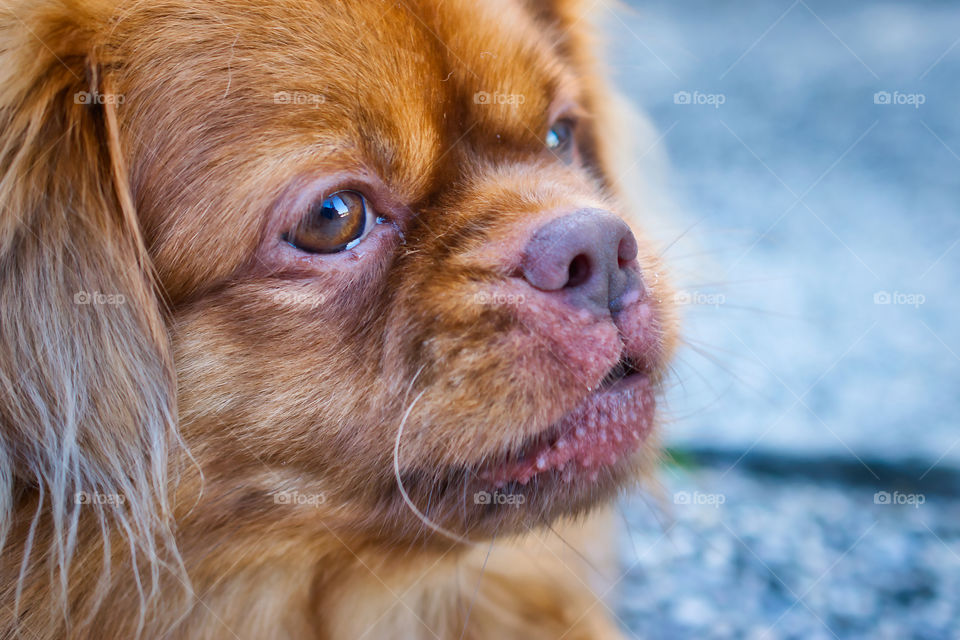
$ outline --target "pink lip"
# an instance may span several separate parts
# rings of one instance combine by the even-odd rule
[[[532,444],[519,459],[482,472],[479,477],[499,488],[510,482],[528,483],[532,477],[555,469],[567,483],[576,475],[585,473],[591,481],[596,479],[601,468],[615,463],[637,449],[651,429],[655,410],[655,395],[653,387],[648,378],[640,374],[634,374],[605,389],[590,394],[573,410]]]

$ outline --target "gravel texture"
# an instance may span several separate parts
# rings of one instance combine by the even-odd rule
[[[662,510],[637,499],[623,505],[628,535],[621,550],[626,573],[619,587],[620,617],[634,637],[649,639],[717,638],[784,639],[960,639],[960,502],[955,497],[898,492],[889,486],[889,500],[869,487],[849,487],[747,474],[719,468],[696,471],[671,468],[663,473],[665,499]]]

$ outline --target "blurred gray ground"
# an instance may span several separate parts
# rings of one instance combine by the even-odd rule
[[[960,297],[956,292],[960,263],[960,9],[957,2],[807,1],[634,0],[629,9],[606,19],[613,37],[610,56],[617,85],[652,116],[671,164],[669,191],[681,208],[677,236],[692,222],[698,225],[667,252],[681,288],[703,303],[686,307],[687,336],[719,362],[721,368],[688,350],[677,370],[683,385],[672,396],[672,410],[681,419],[669,430],[673,442],[889,457],[918,456],[960,465],[960,434],[956,417],[960,403]],[[923,106],[874,104],[875,92],[924,95]],[[722,94],[721,106],[675,104],[675,93]],[[923,304],[874,305],[877,292],[923,295]],[[725,303],[714,306],[711,294],[723,294]]]
[[[685,337],[668,403],[667,444],[688,454],[691,467],[666,480],[669,508],[663,524],[635,505],[625,507],[640,554],[649,551],[621,583],[625,618],[640,637],[887,637],[960,638],[958,499],[960,495],[960,393],[960,299],[956,292],[960,259],[960,3],[943,1],[634,0],[606,17],[610,62],[617,85],[651,117],[661,137],[650,155],[664,153],[670,163],[663,188],[677,205],[654,231],[667,241],[683,236],[665,252],[685,304]],[[736,567],[732,550],[723,561],[642,546],[665,532],[674,518],[668,537],[687,529],[744,552],[738,562],[770,568],[769,584]],[[717,521],[702,521],[674,501],[677,493],[700,485],[707,493],[723,493],[727,501],[712,510]],[[672,578],[695,599],[678,609],[655,598],[657,585]],[[923,505],[873,504],[876,491],[927,496]],[[894,586],[914,562],[923,569],[912,578],[921,597],[896,595]],[[705,617],[725,623],[715,627],[680,624]],[[929,615],[906,615],[919,600]],[[627,548],[624,562],[634,565],[638,549]],[[776,623],[783,602],[796,605]],[[852,619],[833,607],[859,610]]]
[[[656,510],[640,501],[623,505],[630,533],[623,556],[628,570],[619,586],[621,622],[638,638],[661,640],[717,638],[783,640],[855,639],[860,640],[935,640],[960,638],[960,502],[948,497],[926,494],[923,504],[902,493],[878,504],[872,488],[835,486],[827,483],[787,481],[738,472],[704,471],[693,474],[678,468],[666,472],[665,484],[672,501],[672,515],[657,525]]]

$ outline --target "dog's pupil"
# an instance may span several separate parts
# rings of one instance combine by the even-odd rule
[[[308,224],[313,234],[329,238],[330,243],[338,247],[355,239],[363,231],[364,215],[364,205],[361,195],[346,191],[331,195],[314,206]]]
[[[320,215],[329,220],[335,220],[350,215],[351,207],[345,200],[345,195],[337,194],[324,200],[320,204]]]
[[[331,253],[341,251],[362,235],[365,227],[366,209],[363,196],[353,191],[341,191],[317,201],[312,207],[300,224],[287,238],[292,244],[305,251],[316,253]]]

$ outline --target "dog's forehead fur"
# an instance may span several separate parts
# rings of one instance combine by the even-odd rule
[[[121,16],[109,35],[104,56],[115,58],[116,90],[126,100],[119,113],[126,136],[133,192],[158,269],[171,295],[187,294],[228,276],[254,252],[267,210],[300,172],[374,172],[405,205],[425,204],[484,160],[542,153],[542,137],[559,107],[577,108],[580,90],[562,54],[564,34],[559,25],[513,2],[459,0],[441,3],[309,2],[284,0],[258,10],[240,3],[165,3],[136,5]],[[169,136],[172,130],[189,131],[189,136]],[[554,40],[542,38],[544,30],[556,35]]]

